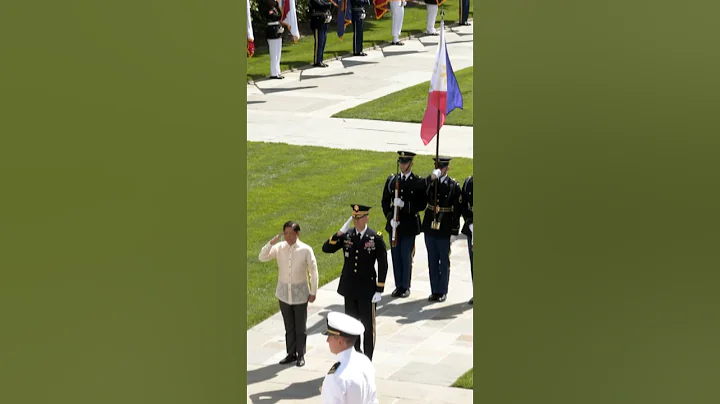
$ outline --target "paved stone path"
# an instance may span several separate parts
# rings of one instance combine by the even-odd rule
[[[435,140],[425,147],[420,139],[420,128],[418,124],[365,120],[330,118],[333,114],[429,80],[432,74],[433,63],[439,36],[426,36],[404,41],[406,46],[395,46],[366,50],[367,57],[349,57],[327,62],[328,68],[317,68],[285,73],[285,80],[266,80],[247,85],[247,140],[353,149],[380,151],[394,151],[403,149],[426,155],[435,155]],[[453,69],[457,71],[473,65],[473,47],[472,26],[446,28],[446,39]],[[442,126],[440,149],[442,154],[457,157],[472,157],[473,131],[472,127]]]
[[[430,79],[438,36],[405,40],[406,46],[369,50],[366,58],[351,57],[327,62],[331,67],[284,73],[286,80],[268,80],[248,85],[248,141],[278,142],[292,144],[381,151],[411,150],[419,154],[435,155],[434,142],[425,147],[419,139],[419,124],[329,118],[332,114]],[[417,237],[410,297],[403,299],[389,297],[395,286],[391,259],[384,295],[376,313],[377,341],[373,361],[376,368],[380,404],[441,403],[472,403],[473,391],[448,386],[473,366],[473,309],[467,302],[473,296],[466,237],[453,237],[448,300],[442,303],[427,302],[430,291],[426,250],[422,233]],[[338,278],[320,288],[316,301],[309,305],[306,367],[276,364],[285,356],[283,320],[279,312],[247,331],[248,403],[319,403],[319,388],[328,369],[336,362],[320,332],[325,328],[325,317],[329,311],[343,311],[343,299],[337,292]],[[449,54],[455,71],[472,65],[472,27],[446,27]],[[472,157],[472,127],[442,127],[441,154],[457,157]]]

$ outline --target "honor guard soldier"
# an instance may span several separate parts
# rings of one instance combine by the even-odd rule
[[[461,232],[467,236],[470,262],[471,280],[473,277],[473,176],[471,175],[465,179],[462,188],[461,214],[464,220],[464,224]],[[468,303],[473,305],[473,298],[471,298]]]
[[[460,220],[461,186],[456,180],[448,176],[450,157],[439,157],[435,159],[437,168],[433,172],[426,180],[427,185],[426,192],[428,203],[423,222],[423,229],[428,256],[429,274],[432,294],[428,297],[428,301],[445,302],[448,290],[450,267],[449,261],[451,236],[459,234]]]
[[[370,360],[364,355],[353,349],[355,342],[365,330],[363,324],[354,318],[340,312],[330,312],[327,317],[327,340],[331,353],[336,355],[337,361],[330,369],[323,381],[320,391],[322,404],[336,404],[340,403],[355,404],[378,404],[375,376],[375,370]]]
[[[270,78],[275,79],[283,79],[280,69],[280,64],[282,45],[282,36],[284,29],[281,23],[282,13],[279,3],[275,0],[260,0],[259,5],[259,9],[267,23],[266,34],[270,56]]]
[[[382,207],[387,221],[385,229],[390,234],[393,269],[396,288],[391,295],[395,297],[408,297],[410,293],[413,260],[415,249],[416,236],[422,232],[420,213],[427,207],[425,191],[425,179],[417,176],[412,171],[413,160],[416,154],[411,152],[403,151],[398,151],[398,168],[401,173],[389,175],[385,183],[382,198]]]
[[[328,67],[328,65],[323,62],[323,57],[327,33],[327,24],[331,21],[332,17],[330,10],[331,6],[331,2],[328,0],[309,0],[310,26],[313,31],[314,37],[314,46],[313,67]]]
[[[460,5],[459,12],[459,25],[464,26],[469,26],[468,20],[469,16],[470,0],[459,0]]]
[[[401,33],[404,17],[404,9],[407,3],[406,0],[389,0],[390,8],[392,16],[391,33],[393,38],[392,45],[404,45],[399,38]]]
[[[363,52],[363,21],[366,17],[366,12],[365,7],[369,4],[369,0],[350,0],[352,20],[353,30],[354,35],[353,38],[353,56],[367,56],[367,54]]]
[[[376,336],[375,323],[376,304],[380,301],[388,271],[387,248],[380,232],[376,232],[367,226],[370,206],[352,205],[352,216],[337,233],[333,234],[322,246],[322,251],[326,253],[334,253],[342,248],[344,255],[344,262],[337,292],[344,297],[345,313],[361,321],[365,329],[363,340],[364,353],[371,361],[374,349]],[[360,338],[355,343],[355,348],[360,351]],[[350,221],[354,223],[354,228],[349,229]],[[377,262],[377,274],[374,268]]]
[[[426,31],[425,33],[429,35],[439,35],[439,33],[435,30],[434,25],[435,24],[439,6],[446,0],[424,0],[426,5],[427,13]]]

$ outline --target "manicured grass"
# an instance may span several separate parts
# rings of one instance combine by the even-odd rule
[[[267,241],[282,230],[283,223],[289,220],[297,221],[301,226],[301,240],[313,247],[318,263],[321,286],[339,276],[342,264],[342,253],[326,254],[321,251],[322,243],[342,226],[350,216],[350,205],[356,203],[371,206],[369,226],[386,234],[381,205],[382,188],[387,177],[396,170],[396,153],[349,150],[255,142],[247,142],[247,165],[248,170],[247,189],[247,324],[250,328],[279,310],[275,292],[277,277],[277,262],[261,263],[258,259],[259,251]],[[460,182],[472,173],[472,159],[453,158],[450,174]],[[432,156],[417,156],[413,172],[423,176],[429,174],[433,166]],[[312,304],[322,306],[327,304],[319,299]]]
[[[312,34],[308,34],[294,44],[292,42],[283,44],[280,64],[283,71],[293,68],[299,68],[313,64],[314,38]],[[390,42],[392,38],[390,32],[392,17],[390,12],[386,13],[380,20],[375,20],[375,15],[372,7],[367,7],[367,15],[364,25],[363,44],[365,48]],[[327,41],[324,54],[324,58],[328,59],[352,53],[353,35],[353,25],[348,25],[341,42],[336,33],[335,14],[333,20],[328,26]],[[424,2],[407,2],[403,19],[402,36],[419,34],[425,31],[427,11]],[[248,59],[247,70],[248,80],[269,77],[269,56],[266,40],[256,41],[256,48],[255,55]],[[459,10],[458,0],[444,2],[445,20],[446,24],[457,23]],[[439,11],[435,26],[438,30],[440,22],[440,14]],[[254,30],[260,29],[260,23],[253,22]],[[473,10],[473,0],[471,0],[470,14],[472,18]]]
[[[337,113],[332,117],[407,122],[421,123],[427,105],[427,101],[429,85],[429,81],[394,93]],[[463,98],[463,110],[456,109],[447,116],[446,125],[473,126],[473,66],[456,72],[455,72]]]
[[[473,389],[473,369],[471,369],[467,372],[456,381],[452,386],[452,387],[456,387],[468,389]]]

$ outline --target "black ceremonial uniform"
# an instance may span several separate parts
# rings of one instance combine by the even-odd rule
[[[428,300],[432,301],[444,301],[448,291],[450,264],[449,260],[451,235],[458,235],[460,224],[461,185],[455,179],[448,176],[435,180],[428,176],[426,180],[427,186],[426,191],[428,206],[424,214],[423,229],[425,236],[426,247],[428,251],[428,264],[432,294]],[[450,158],[440,158],[441,166],[448,166]],[[437,208],[435,205],[435,186],[437,182]],[[439,222],[439,228],[434,228],[433,221]]]
[[[309,0],[310,26],[313,32],[314,38],[314,48],[313,65],[316,67],[327,67],[327,65],[323,63],[323,55],[326,42],[327,30],[327,25],[331,20],[331,15],[330,8],[332,3],[328,0]]]
[[[470,261],[471,279],[473,278],[473,235],[470,229],[470,225],[473,224],[473,176],[470,176],[465,179],[462,188],[461,214],[464,220],[464,225],[461,231],[464,234],[468,237],[468,249]],[[473,302],[472,297],[469,302],[471,305]]]
[[[282,11],[277,0],[261,0],[258,4],[259,9],[265,21],[266,25],[265,35],[267,39],[277,39],[282,37],[284,30],[280,22],[282,17]]]
[[[397,245],[391,247],[391,252],[396,289],[392,295],[398,297],[407,297],[411,286],[412,268],[416,237],[422,230],[420,214],[427,206],[425,191],[425,179],[417,176],[411,171],[405,179],[402,173],[390,175],[385,182],[381,203],[386,220],[385,228],[392,243],[392,231],[391,222],[394,217],[394,203],[396,182],[400,182],[399,197],[405,203],[398,211]],[[406,152],[398,152],[400,155],[399,159],[407,162],[411,161],[415,154]]]
[[[387,254],[387,248],[381,233],[367,227],[361,240],[358,230],[352,228],[340,236],[334,234],[322,245],[322,251],[326,253],[334,253],[342,249],[344,253],[344,263],[337,292],[345,298],[345,313],[361,321],[365,328],[363,339],[363,346],[365,355],[372,360],[375,343],[375,314],[376,304],[372,302],[373,295],[377,292],[383,293],[388,269]],[[355,344],[355,349],[360,350],[360,337]],[[377,274],[374,268],[377,261]]]
[[[363,20],[365,19],[366,15],[365,7],[370,4],[370,0],[350,0],[351,11],[353,30],[353,56],[367,56],[363,51]]]

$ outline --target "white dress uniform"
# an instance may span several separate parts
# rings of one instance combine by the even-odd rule
[[[404,11],[406,4],[406,0],[389,0],[392,16],[391,33],[393,40],[392,42],[395,44],[401,44],[399,37],[401,33],[403,23],[404,15]]]
[[[378,404],[375,380],[375,369],[367,356],[356,351],[353,346],[336,355],[338,362],[333,365],[324,379],[321,389],[322,404]],[[346,336],[361,336],[364,332],[364,327],[360,321],[343,313],[331,312],[327,318],[327,334]]]

